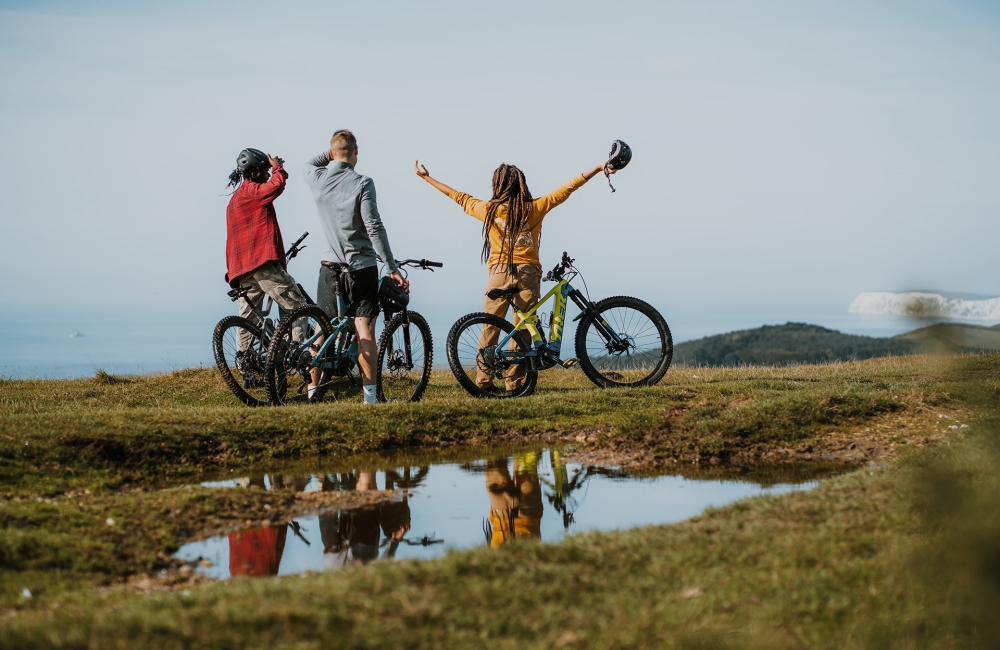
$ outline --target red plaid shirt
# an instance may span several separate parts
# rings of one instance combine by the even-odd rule
[[[232,196],[227,208],[226,282],[236,288],[240,277],[255,270],[269,261],[277,261],[285,268],[284,246],[273,202],[283,192],[288,175],[281,165],[272,166],[270,179],[263,183],[244,181]]]

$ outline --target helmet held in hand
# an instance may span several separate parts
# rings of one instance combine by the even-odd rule
[[[408,292],[397,284],[393,279],[387,276],[383,276],[379,281],[378,291],[379,301],[382,308],[387,311],[392,313],[403,311],[407,307],[410,297]]]
[[[615,139],[612,145],[607,165],[611,169],[616,171],[622,169],[628,165],[632,157],[632,151],[628,144],[621,140]]]
[[[611,150],[604,171],[612,192],[616,191],[610,180],[610,175],[609,171],[617,171],[624,168],[630,161],[632,157],[632,149],[623,141],[617,139],[613,141]]]

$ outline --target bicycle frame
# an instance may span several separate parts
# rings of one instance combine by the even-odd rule
[[[495,349],[496,357],[510,361],[522,354],[517,351],[507,350],[506,347],[517,331],[526,331],[531,335],[532,349],[523,354],[532,369],[544,369],[562,362],[559,358],[564,330],[568,300],[572,300],[582,311],[574,320],[578,320],[588,314],[594,314],[596,327],[609,345],[622,343],[622,339],[604,319],[600,317],[594,305],[580,292],[571,286],[567,279],[561,279],[538,302],[526,311],[518,310],[511,301],[511,307],[521,320],[510,333],[497,343]],[[537,314],[538,309],[550,299],[554,300],[548,341],[544,335]]]
[[[266,333],[268,339],[275,329],[273,321],[269,318],[269,314],[273,305],[273,299],[269,296],[267,296],[266,308],[262,300],[262,307],[259,308],[254,305],[244,296],[243,298],[250,306],[252,313],[258,320],[260,324],[262,335]]]
[[[328,370],[332,370],[334,375],[339,376],[347,375],[354,381],[349,374],[350,369],[357,366],[359,351],[358,341],[354,338],[355,328],[355,319],[345,315],[349,307],[338,285],[336,293],[337,307],[337,316],[330,319],[333,328],[329,337],[322,341],[310,360],[307,367]],[[412,370],[414,366],[409,327],[408,311],[402,310],[405,325],[403,329],[404,347],[404,361],[406,370]],[[322,332],[316,330],[301,343],[297,343],[288,358],[295,358],[310,349],[322,337]],[[399,266],[439,267],[443,264],[426,260],[396,260]],[[394,312],[383,309],[386,324],[394,316]]]
[[[333,330],[330,336],[323,341],[319,349],[313,356],[309,363],[309,368],[332,369],[337,374],[344,372],[357,362],[358,354],[358,342],[350,340],[354,332],[354,318],[345,316],[348,307],[341,292],[337,292],[337,317],[332,320]],[[322,332],[316,331],[298,346],[300,352],[308,349],[322,336]],[[330,347],[338,342],[342,343],[335,348],[336,354],[328,358],[327,353]]]

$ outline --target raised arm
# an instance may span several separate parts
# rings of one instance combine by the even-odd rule
[[[330,154],[328,150],[311,159],[304,165],[303,172],[307,181],[311,183],[318,177],[331,161]]]
[[[585,180],[589,180],[598,174],[605,171],[609,162],[605,161],[588,171],[583,174]],[[607,171],[610,174],[614,174],[617,170],[612,169],[608,168]]]
[[[572,192],[579,188],[592,178],[605,170],[607,162],[604,162],[578,176],[553,192],[538,199],[536,199],[536,203],[540,203],[543,210],[546,212],[566,201]],[[607,169],[609,174],[615,173],[615,170]]]
[[[457,192],[447,185],[431,177],[426,167],[418,162],[420,161],[415,161],[415,171],[417,175],[444,194],[450,197]]]
[[[415,173],[441,192],[459,204],[467,214],[476,218],[481,221],[485,220],[486,210],[486,203],[467,194],[460,192],[437,180],[431,177],[425,166],[420,164],[419,161],[415,161]]]
[[[283,159],[268,154],[268,160],[271,165],[271,175],[269,179],[263,183],[255,184],[249,184],[248,187],[252,195],[261,200],[273,200],[282,194],[285,187],[288,174],[283,167]]]

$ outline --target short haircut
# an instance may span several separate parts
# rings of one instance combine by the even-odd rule
[[[330,143],[331,150],[336,154],[346,157],[352,154],[357,146],[357,142],[356,138],[352,132],[346,129],[342,129],[335,132],[332,137]]]

